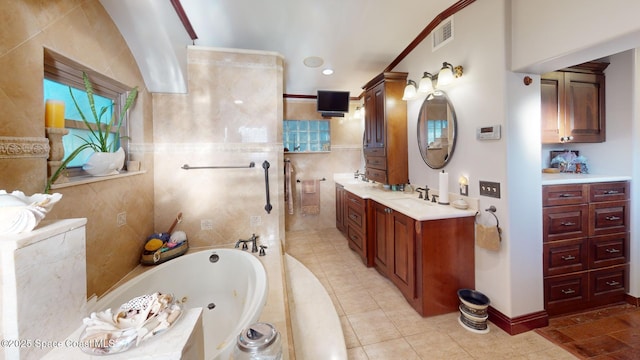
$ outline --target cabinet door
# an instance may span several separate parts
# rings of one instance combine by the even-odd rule
[[[389,220],[388,225],[390,228],[388,234],[390,237],[389,241],[392,249],[392,260],[390,277],[392,281],[399,289],[407,299],[411,299],[415,298],[415,221],[411,218],[403,214],[396,211],[391,211],[388,215]]]
[[[374,147],[378,147],[385,148],[386,120],[385,86],[384,82],[377,85],[373,88],[373,92],[375,108],[374,114],[375,122],[371,125],[373,125],[372,131],[373,131],[372,137]]]
[[[345,206],[345,193],[344,186],[336,184],[335,194],[336,202],[336,228],[343,233],[346,233],[346,229]]]
[[[374,89],[370,89],[365,92],[364,97],[365,123],[363,146],[365,150],[370,148],[374,148],[375,128],[375,104]]]
[[[554,72],[545,74],[541,78],[541,139],[542,143],[556,143],[560,142],[560,138],[564,132],[564,77],[562,72]]]
[[[392,252],[387,243],[387,232],[388,232],[386,219],[389,211],[387,207],[376,202],[373,202],[372,213],[373,224],[372,225],[374,241],[374,264],[377,270],[386,277],[389,277],[389,267],[391,263],[391,256]]]
[[[565,77],[566,105],[565,122],[566,134],[573,137],[572,142],[603,142],[605,139],[605,102],[604,75],[594,74],[574,73],[566,72]]]

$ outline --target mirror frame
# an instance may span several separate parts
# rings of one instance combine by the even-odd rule
[[[424,162],[432,169],[440,169],[447,165],[451,159],[456,146],[457,130],[457,119],[454,107],[445,92],[438,90],[437,91],[427,96],[422,104],[418,115],[417,126],[417,141],[420,154]],[[448,119],[448,126],[452,126],[453,132],[452,134],[451,147],[446,159],[442,163],[434,164],[429,161],[427,155],[428,148],[426,148],[422,145],[420,129],[421,127],[421,122],[423,118],[423,113],[427,112],[426,108],[429,102],[437,97],[441,97],[445,99],[451,114],[451,119]],[[435,95],[436,92],[439,95]],[[426,120],[426,115],[424,117]]]

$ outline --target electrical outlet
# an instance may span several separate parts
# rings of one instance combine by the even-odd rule
[[[117,225],[118,227],[126,225],[126,212],[122,212],[117,214]]]
[[[201,230],[213,230],[213,221],[210,219],[202,219],[201,222]]]
[[[480,191],[481,192],[479,192],[481,196],[485,196],[497,198],[500,198],[500,183],[496,182],[483,181],[479,181]]]
[[[256,226],[261,225],[261,216],[250,216],[250,225],[252,226]]]

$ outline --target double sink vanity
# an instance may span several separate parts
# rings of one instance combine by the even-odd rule
[[[417,192],[410,193],[386,190],[378,183],[365,182],[354,178],[352,174],[337,174],[334,178],[336,185],[336,226],[348,239],[349,247],[360,256],[364,264],[375,269],[393,282],[416,311],[423,316],[431,316],[457,311],[458,305],[457,290],[461,288],[474,288],[475,282],[474,241],[474,221],[478,202],[465,197],[470,208],[464,210],[422,199]],[[457,198],[451,197],[452,203]]]

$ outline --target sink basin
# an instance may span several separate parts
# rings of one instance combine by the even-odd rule
[[[389,199],[399,206],[408,207],[408,208],[418,210],[437,205],[436,203],[432,203],[431,201],[427,201],[423,199],[420,199],[416,197],[407,198]]]

